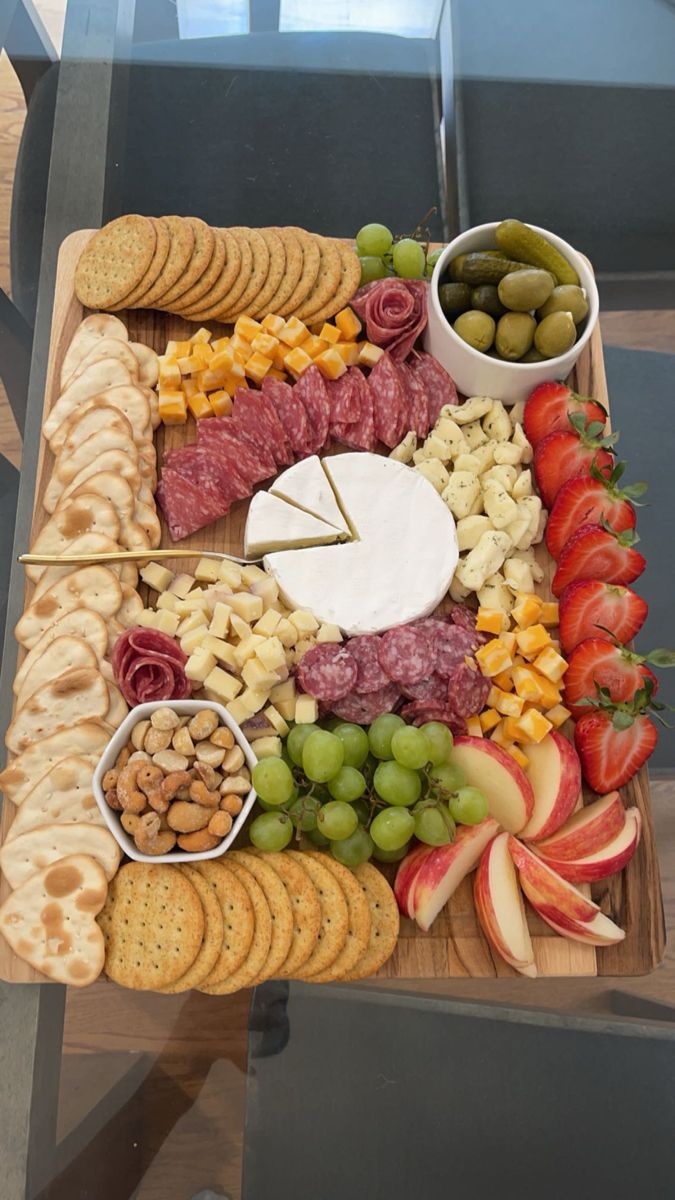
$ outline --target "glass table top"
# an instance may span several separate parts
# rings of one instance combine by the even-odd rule
[[[29,512],[37,451],[56,259],[60,242],[74,229],[96,226],[123,212],[194,214],[219,225],[296,225],[348,238],[366,221],[382,221],[398,233],[412,231],[429,209],[431,237],[441,243],[468,226],[512,214],[555,231],[589,255],[598,275],[610,398],[636,477],[653,477],[654,503],[639,516],[650,564],[644,587],[651,606],[644,645],[668,644],[672,622],[673,561],[665,535],[674,500],[671,467],[675,426],[663,413],[672,393],[675,346],[675,162],[670,146],[675,119],[675,5],[665,0],[518,0],[517,6],[469,0],[378,0],[372,3],[240,0],[68,0],[61,63],[55,66],[53,139],[40,130],[40,94],[23,143],[46,163],[46,211],[33,204],[25,173],[15,180],[16,239],[42,236],[42,253],[25,260],[25,288],[38,296],[18,514]],[[642,979],[412,979],[325,990],[327,1070],[306,1074],[312,994],[299,985],[271,986],[231,997],[165,996],[124,991],[102,981],[83,991],[3,986],[2,1042],[7,1058],[0,1112],[7,1111],[7,1200],[26,1195],[52,1200],[178,1200],[301,1195],[291,1165],[303,1146],[266,1133],[264,1124],[294,1108],[298,1088],[312,1086],[311,1103],[326,1120],[308,1124],[333,1174],[308,1179],[306,1196],[360,1195],[357,1165],[340,1148],[364,1117],[349,1104],[349,1050],[371,1042],[379,1005],[394,1010],[399,1030],[442,1012],[447,1025],[466,1020],[468,1002],[480,1003],[484,1021],[512,1020],[513,1007],[551,1015],[568,1033],[580,1015],[591,1047],[611,1032],[669,1046],[675,1015],[675,960],[670,946],[661,967]],[[675,919],[675,743],[665,730],[655,760],[652,795],[667,924]],[[443,1117],[428,1130],[429,1181],[443,1163]],[[331,1035],[330,1006],[339,1003],[350,1016]],[[463,1179],[453,1182],[457,1197],[481,1196]],[[15,585],[9,600],[9,629],[21,602]],[[265,1172],[251,1170],[250,1153],[266,1154]],[[393,1087],[383,1049],[380,1087]],[[664,676],[661,694],[675,703],[674,685]],[[416,1102],[414,1092],[400,1097],[399,1115]],[[655,1162],[667,1152],[655,1134]]]

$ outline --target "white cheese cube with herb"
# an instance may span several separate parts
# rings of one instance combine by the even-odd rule
[[[459,520],[456,527],[458,546],[460,552],[473,549],[483,534],[493,527],[489,516],[481,515],[471,515]]]
[[[478,477],[471,472],[453,471],[449,481],[442,493],[442,497],[448,507],[456,518],[460,518],[468,516],[474,502],[481,492],[481,487]]]
[[[476,420],[463,426],[463,432],[468,448],[467,452],[471,452],[478,447],[488,441],[488,436],[482,427],[481,422]]]
[[[441,415],[437,421],[431,436],[442,441],[447,448],[445,457],[455,458],[460,454],[469,452],[469,446],[463,430],[453,418]]]
[[[455,602],[463,602],[470,594],[470,590],[462,585],[459,580],[456,573],[455,574],[449,588],[449,594]],[[463,561],[460,558],[460,563]]]
[[[427,459],[416,464],[415,469],[426,478],[439,493],[447,486],[450,476],[444,464],[439,459]]]
[[[515,520],[518,513],[518,507],[499,480],[492,478],[485,480],[482,488],[483,500],[485,512],[491,519],[495,529],[505,529],[511,522]]]
[[[507,464],[515,466],[519,464],[522,458],[523,452],[523,447],[515,445],[512,441],[508,442],[499,443],[494,453],[495,463],[499,465]]]
[[[509,614],[514,604],[514,597],[506,583],[504,576],[500,573],[496,573],[487,579],[477,593],[480,606],[485,608],[496,609]]]
[[[464,403],[453,408],[454,418],[457,423],[463,425],[479,420],[491,411],[494,402],[491,397],[483,396],[474,396],[468,398]]]
[[[496,448],[499,444],[495,441],[489,440],[476,447],[471,451],[471,456],[479,462],[479,473],[482,474],[494,465],[494,455]]]
[[[522,470],[520,474],[513,485],[511,493],[514,500],[519,501],[525,497],[532,494],[532,477],[530,469]]]
[[[409,431],[399,444],[391,450],[389,457],[404,464],[411,462],[414,453],[417,447],[417,437],[414,431]]]
[[[460,559],[455,574],[461,584],[472,591],[477,591],[484,583],[486,579],[500,569],[508,552],[511,548],[511,541],[505,532],[497,530],[489,530],[483,534],[476,545],[469,553],[465,559]]]
[[[521,461],[526,464],[532,462],[533,452],[532,447],[528,440],[520,423],[515,421],[514,430],[511,440],[512,444],[522,449],[522,454]],[[514,421],[513,410],[511,420]]]
[[[482,427],[488,437],[500,442],[510,440],[513,431],[510,416],[501,401],[495,400],[490,411],[482,418]]]

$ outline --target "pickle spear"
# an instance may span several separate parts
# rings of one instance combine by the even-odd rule
[[[498,247],[510,258],[526,262],[534,266],[550,271],[557,279],[560,284],[579,285],[580,281],[577,273],[569,262],[546,238],[524,223],[515,219],[507,219],[498,225],[495,236]]]

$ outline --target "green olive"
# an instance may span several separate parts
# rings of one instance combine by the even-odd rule
[[[490,348],[494,340],[495,334],[495,321],[489,314],[474,310],[470,310],[459,316],[454,323],[453,328],[457,335],[475,349],[484,352]]]
[[[572,314],[568,311],[558,311],[546,316],[537,326],[534,337],[535,346],[545,358],[555,358],[567,352],[573,345],[576,339],[576,328]]]
[[[512,311],[525,312],[538,308],[550,297],[555,285],[555,281],[552,275],[547,271],[533,268],[508,274],[499,282],[498,289],[499,298],[506,308]]]
[[[545,304],[539,308],[538,317],[543,318],[556,311],[570,311],[576,324],[579,324],[587,315],[590,308],[583,288],[568,284],[555,287]]]
[[[515,361],[521,359],[528,351],[532,345],[536,327],[536,321],[529,313],[513,312],[507,312],[498,322],[496,331],[495,346],[500,356],[509,361]]]
[[[459,282],[442,283],[439,287],[439,298],[443,312],[447,315],[461,313],[470,307],[470,290],[467,284]]]
[[[539,363],[545,361],[545,358],[533,345],[530,350],[519,360],[522,363]]]
[[[470,307],[487,313],[496,318],[502,316],[506,310],[504,306],[499,299],[497,286],[487,284],[478,286],[472,289],[470,293]]]

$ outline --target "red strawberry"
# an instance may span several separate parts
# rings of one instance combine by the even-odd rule
[[[602,436],[603,425],[598,422],[586,423],[583,414],[575,414],[570,419],[575,431],[559,431],[548,434],[539,444],[534,453],[534,469],[537,484],[544,506],[550,510],[558,493],[565,482],[576,476],[589,474],[591,465],[595,464],[598,472],[609,477],[612,471],[614,462],[611,448],[618,434]]]
[[[606,422],[607,414],[603,406],[592,398],[579,396],[564,383],[552,381],[537,386],[531,393],[526,402],[523,420],[524,431],[533,448],[536,448],[546,435],[558,430],[570,430],[569,415],[576,413],[583,413],[588,421]]]
[[[618,532],[635,527],[635,510],[629,501],[644,493],[647,484],[639,483],[620,489],[618,484],[625,468],[626,463],[617,463],[608,478],[592,462],[589,475],[580,475],[568,480],[559,491],[549,516],[546,529],[546,543],[552,556],[557,560],[564,545],[576,530],[588,523],[600,523],[602,517]]]
[[[587,713],[577,723],[575,729],[575,745],[581,761],[584,777],[593,790],[600,794],[620,788],[637,772],[653,752],[658,739],[657,728],[646,714],[650,707],[661,709],[662,705],[651,705],[651,681],[647,680],[630,702],[614,704],[604,694],[600,699],[603,708]]]
[[[559,631],[562,653],[567,657],[580,642],[587,638],[611,640],[611,635],[604,630],[610,630],[622,644],[630,642],[644,624],[648,611],[647,603],[631,589],[592,579],[583,579],[569,584],[564,590],[560,599]]]
[[[580,579],[593,579],[610,583],[627,584],[635,580],[643,571],[646,565],[645,557],[633,548],[639,537],[632,529],[617,533],[608,526],[600,524],[589,524],[582,527],[572,535],[561,551],[556,572],[552,582],[552,591],[558,598],[569,584]]]
[[[629,651],[622,645],[598,638],[592,637],[581,642],[572,652],[564,678],[565,703],[576,720],[589,710],[589,704],[580,705],[579,701],[596,699],[599,686],[606,689],[612,701],[619,702],[630,700],[638,689],[645,686],[645,679],[649,678],[652,683],[652,696],[657,694],[658,680],[646,663],[651,660],[650,655],[642,656]],[[672,655],[672,662],[663,665],[675,665],[675,655]]]

